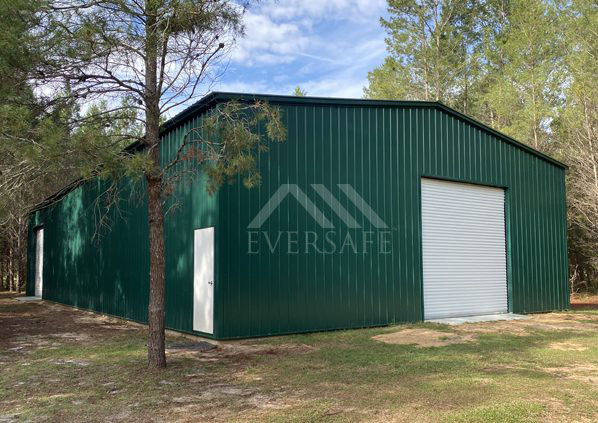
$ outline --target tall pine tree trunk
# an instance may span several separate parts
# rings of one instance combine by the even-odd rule
[[[148,313],[149,332],[148,349],[148,365],[153,368],[166,368],[165,345],[165,327],[164,323],[165,313],[165,285],[164,270],[165,266],[164,259],[164,220],[161,197],[161,179],[152,175],[146,175],[148,195],[149,242],[150,254],[150,283]]]
[[[153,169],[147,172],[145,176],[148,196],[148,218],[150,263],[149,276],[150,282],[148,312],[149,333],[148,348],[148,365],[152,368],[166,368],[165,345],[165,272],[164,223],[164,216],[162,202],[162,180],[160,170],[159,119],[156,113],[149,113],[146,125],[146,141],[151,151],[151,156],[154,163]]]
[[[148,197],[148,219],[150,263],[149,276],[150,282],[148,312],[149,335],[148,346],[148,365],[152,368],[166,368],[165,345],[165,279],[164,216],[162,202],[162,180],[160,167],[159,118],[157,101],[147,100],[146,109],[146,129],[145,142],[150,151],[153,163],[152,169],[148,170],[145,175]]]
[[[162,203],[162,178],[160,166],[159,125],[160,112],[159,108],[160,90],[157,84],[158,33],[157,22],[157,3],[152,1],[146,1],[145,16],[146,43],[145,50],[145,145],[149,150],[154,165],[145,174],[148,197],[149,242],[150,258],[150,279],[148,313],[149,334],[148,347],[148,367],[160,369],[166,367],[165,346],[165,280],[164,217]]]

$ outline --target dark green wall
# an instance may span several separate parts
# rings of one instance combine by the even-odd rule
[[[147,322],[149,274],[149,256],[147,206],[143,183],[134,184],[126,181],[121,184],[121,199],[118,208],[111,208],[108,214],[97,205],[102,204],[101,195],[109,184],[100,182],[86,184],[76,188],[54,204],[32,214],[29,229],[29,251],[28,294],[33,296],[35,267],[35,229],[43,224],[44,229],[43,298],[141,322]],[[165,222],[167,327],[183,331],[192,331],[193,228],[216,225],[218,216],[216,210],[218,195],[208,196],[203,180],[196,178],[180,185],[167,204]],[[164,136],[163,155],[165,161],[179,139],[183,128]],[[100,217],[106,219],[106,225],[97,224]]]
[[[193,303],[193,253],[194,229],[213,226],[219,227],[218,203],[219,193],[209,196],[205,187],[205,177],[198,176],[191,180],[187,178],[178,184],[179,188],[169,200],[166,207],[165,230],[167,310],[166,324],[170,328],[185,331],[192,331]],[[185,135],[191,133],[192,129],[201,127],[200,117],[194,117],[164,136],[162,142],[162,156],[163,164],[169,163],[176,155]],[[179,163],[172,173],[183,176],[189,169],[189,162]],[[216,237],[216,254],[218,254],[218,241]],[[217,261],[215,272],[218,272],[219,263]],[[215,299],[217,309],[219,298]]]
[[[149,253],[147,233],[147,216],[145,204],[124,185],[122,194],[124,198],[134,198],[129,202],[121,202],[118,209],[113,207],[108,213],[101,209],[101,195],[108,186],[97,181],[77,187],[54,205],[38,211],[32,217],[30,225],[30,265],[28,289],[33,293],[35,252],[34,229],[37,225],[43,225],[44,237],[43,298],[134,320],[145,321],[147,316]],[[106,227],[99,223],[99,218],[105,219]]]
[[[226,245],[220,256],[219,295],[223,312],[220,329],[223,337],[247,336],[375,325],[423,319],[420,201],[420,179],[425,176],[504,187],[507,195],[509,270],[511,312],[526,312],[562,309],[569,307],[567,281],[564,170],[557,166],[435,107],[357,107],[338,105],[285,105],[283,109],[288,133],[288,142],[274,146],[262,158],[263,184],[252,192],[235,185],[221,192],[220,245]],[[350,184],[389,226],[392,249],[390,254],[369,253],[319,254],[287,254],[288,248],[271,253],[267,241],[261,243],[260,255],[248,254],[248,224],[279,186],[288,183],[297,184],[334,225],[333,231],[359,239],[359,229],[349,229],[310,187],[312,183],[324,184],[366,231],[378,232],[336,185]],[[288,196],[262,227],[272,242],[281,231],[312,231],[322,240],[326,233],[295,199]]]
[[[506,203],[510,309],[516,313],[568,308],[564,168],[434,103],[348,102],[270,97],[271,102],[281,107],[288,132],[286,143],[272,145],[270,150],[259,158],[264,180],[261,186],[249,191],[239,184],[223,186],[216,196],[207,196],[201,177],[182,185],[169,203],[165,229],[167,277],[167,326],[179,330],[192,331],[193,229],[216,226],[215,338],[228,338],[377,325],[421,320],[423,316],[420,207],[420,181],[422,176],[450,179],[506,188]],[[35,213],[30,229],[43,222],[45,231],[44,298],[144,321],[147,313],[147,227],[145,206],[125,207],[129,216],[126,222],[115,218],[112,229],[96,246],[89,241],[95,223],[89,210],[96,193],[92,183],[71,192],[56,205]],[[296,184],[334,225],[334,229],[323,229],[290,194],[259,229],[247,229],[250,222],[281,184]],[[306,253],[302,243],[300,254],[287,254],[287,232],[318,237],[323,250],[326,234],[338,245],[335,254]],[[190,129],[200,126],[199,118],[191,114],[169,130],[162,143],[163,162],[169,161]],[[349,183],[389,226],[383,230],[374,227],[336,185]],[[350,230],[309,185],[323,184],[363,228]],[[375,238],[385,236],[390,242],[390,253],[381,255],[379,248],[337,251],[348,233],[357,244],[367,230]],[[249,236],[259,238],[259,254],[249,253]],[[272,253],[265,237],[273,244],[281,232],[281,239]]]

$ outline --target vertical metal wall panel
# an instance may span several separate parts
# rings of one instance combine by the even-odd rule
[[[34,235],[33,227],[43,224],[45,237],[44,248],[44,299],[50,300],[138,321],[145,321],[147,313],[148,286],[147,282],[148,264],[147,216],[145,208],[134,201],[121,203],[119,209],[113,209],[107,213],[101,209],[102,200],[97,198],[109,187],[104,183],[92,182],[76,188],[58,202],[34,213],[30,223],[30,241]],[[133,193],[125,183],[122,187],[122,198],[129,199]],[[30,269],[35,260],[30,248]],[[104,218],[105,226],[100,224],[100,218]],[[31,285],[32,279],[27,284]]]
[[[193,243],[195,229],[211,227],[215,227],[215,279],[218,280],[221,269],[218,259],[221,253],[219,235],[221,228],[218,217],[219,194],[209,195],[206,188],[206,175],[198,173],[193,178],[187,177],[177,184],[173,194],[169,197],[165,207],[166,214],[164,231],[166,256],[166,327],[188,332],[193,331]],[[202,115],[191,118],[162,137],[161,150],[162,165],[166,166],[174,160],[179,149],[186,138],[197,139],[201,130]],[[218,336],[218,313],[222,311],[219,302],[223,295],[218,291],[222,288],[215,284],[215,297],[214,336]],[[175,165],[174,172],[179,175],[186,175],[191,170],[192,162],[184,160]]]
[[[436,108],[396,107],[370,107],[281,103],[289,137],[284,144],[274,145],[260,160],[264,183],[259,188],[249,191],[238,185],[226,187],[220,203],[221,220],[229,222],[220,242],[229,247],[226,257],[235,262],[221,264],[228,269],[226,280],[221,281],[229,292],[245,292],[233,301],[228,300],[222,323],[221,337],[240,337],[350,327],[358,327],[419,320],[423,317],[421,242],[420,177],[425,176],[502,187],[509,191],[509,264],[513,312],[525,312],[565,308],[566,272],[561,262],[552,271],[550,255],[562,257],[563,229],[562,211],[564,199],[558,188],[563,184],[564,170],[452,115]],[[392,249],[391,254],[287,254],[281,249],[271,252],[262,240],[259,254],[247,254],[248,224],[282,183],[297,184],[333,224],[335,231],[357,235],[357,230],[349,228],[312,190],[311,183],[323,184],[358,221],[365,231],[375,229],[338,188],[338,184],[350,184],[389,226]],[[259,236],[269,235],[272,240],[285,231],[314,232],[320,240],[328,232],[319,226],[292,196],[288,196],[261,227]],[[551,226],[559,228],[554,237],[548,236]]]
[[[165,239],[166,245],[167,327],[192,332],[193,252],[193,229],[215,226],[215,303],[214,338],[231,338],[377,325],[423,319],[421,216],[421,177],[429,177],[501,187],[505,189],[509,238],[507,242],[509,290],[513,313],[568,308],[566,245],[566,211],[563,168],[434,103],[382,102],[305,99],[263,96],[281,108],[288,135],[285,143],[274,143],[258,157],[264,183],[249,191],[240,183],[224,186],[213,196],[206,194],[206,176],[198,174],[192,182],[178,185],[174,196],[166,206]],[[148,272],[147,216],[145,202],[120,202],[126,221],[113,214],[112,229],[97,241],[91,239],[95,231],[94,200],[102,184],[89,183],[70,192],[56,204],[33,213],[29,233],[30,244],[35,225],[45,226],[44,296],[53,300],[141,321],[146,321]],[[287,196],[258,230],[247,226],[282,184],[289,184],[295,192],[300,189],[335,227],[323,229],[291,194]],[[171,160],[186,136],[199,127],[209,105],[175,119],[162,139],[162,165]],[[318,253],[302,241],[298,254],[287,254],[289,231],[300,240],[308,232],[322,241],[318,248],[326,246],[326,235],[340,245],[348,233],[360,249]],[[322,184],[359,224],[360,228],[350,228],[315,191],[311,184]],[[349,184],[388,226],[376,228],[360,209],[362,204],[353,202],[338,185]],[[386,230],[391,246],[389,254],[363,249],[363,231],[378,235]],[[259,241],[260,253],[250,251],[250,231]],[[279,243],[271,252],[265,236],[273,245],[281,232]],[[221,101],[246,96],[222,95]],[[31,270],[33,251],[29,249]]]
[[[107,214],[98,207],[103,201],[98,199],[108,186],[104,181],[87,183],[74,189],[56,203],[34,213],[30,218],[29,241],[33,239],[35,226],[43,225],[45,234],[44,298],[58,302],[142,322],[147,321],[149,277],[149,253],[146,198],[143,181],[132,191],[132,182],[124,181],[121,185],[121,202]],[[205,186],[205,176],[199,175],[191,181],[180,184],[166,206],[165,232],[166,260],[166,327],[183,331],[192,331],[193,291],[193,230],[202,227],[217,226],[218,220],[217,207],[218,195],[208,196]],[[161,147],[163,165],[172,160],[184,137],[197,123],[196,119],[164,136]],[[29,247],[29,269],[34,269],[34,251]],[[28,271],[28,291],[34,284]],[[98,224],[101,216],[105,217],[105,226]],[[215,272],[218,277],[219,265],[217,261]],[[216,255],[219,246],[216,240]],[[182,162],[179,167],[188,165]]]

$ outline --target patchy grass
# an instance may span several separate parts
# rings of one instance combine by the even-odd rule
[[[543,408],[537,404],[529,403],[514,402],[514,403],[499,405],[473,408],[460,412],[454,413],[446,420],[452,422],[459,423],[463,422],[496,423],[534,422],[542,415]]]
[[[369,421],[489,422],[594,421],[598,419],[598,311],[582,311],[539,315],[524,321],[485,323],[458,327],[424,324],[290,336],[228,343],[208,352],[177,348],[168,352],[169,368],[161,372],[153,372],[146,369],[145,330],[141,326],[49,303],[22,304],[6,296],[0,298],[0,421],[181,421],[338,422]],[[424,346],[410,343],[418,332],[442,331],[446,336],[435,334],[437,340],[452,340],[462,337],[466,342],[446,342],[444,346]],[[388,335],[395,341],[400,339],[403,329],[410,342],[383,343],[373,337]],[[182,337],[169,337],[169,343],[196,342]]]

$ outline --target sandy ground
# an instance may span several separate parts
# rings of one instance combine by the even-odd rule
[[[374,336],[373,339],[390,344],[414,345],[418,347],[437,347],[474,341],[477,334],[488,334],[497,333],[524,336],[530,335],[536,330],[560,331],[569,330],[582,332],[593,331],[598,331],[598,315],[577,315],[566,313],[547,313],[531,315],[526,319],[518,320],[469,323],[450,327],[454,330],[449,332],[427,328],[411,328],[401,329],[394,332]],[[553,348],[564,350],[576,350],[575,345],[555,344]]]
[[[571,307],[574,309],[598,309],[598,295],[578,294],[573,294],[571,297]]]

